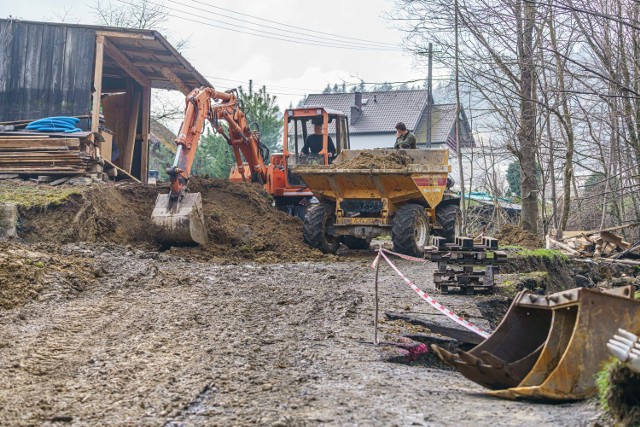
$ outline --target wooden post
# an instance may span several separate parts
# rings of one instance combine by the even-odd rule
[[[378,286],[379,268],[380,260],[380,252],[378,252],[378,255],[375,260],[375,265],[376,269],[375,276],[375,282],[374,289],[375,287],[374,296],[374,345],[379,345],[378,334],[378,313],[379,309]]]
[[[91,132],[97,132],[99,124],[99,117],[101,101],[103,65],[104,49],[104,36],[98,35],[96,38],[96,46],[95,63],[93,84],[94,88],[91,117]]]
[[[131,103],[131,110],[129,118],[128,137],[127,135],[126,143],[123,155],[123,168],[126,172],[131,173],[137,131],[137,127],[139,115],[139,111],[141,100],[141,92],[133,84]]]
[[[142,121],[141,126],[142,140],[140,166],[140,178],[142,182],[146,184],[148,180],[148,164],[150,121],[151,86],[144,86],[142,93]]]

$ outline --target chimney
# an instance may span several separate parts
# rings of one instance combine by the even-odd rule
[[[355,92],[355,105],[351,106],[351,123],[353,124],[357,122],[362,115],[362,93],[360,92]]]
[[[355,92],[355,106],[359,108],[358,109],[362,110],[362,92]]]

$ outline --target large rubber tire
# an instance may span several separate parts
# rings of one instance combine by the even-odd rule
[[[364,249],[369,249],[371,241],[371,239],[357,238],[353,236],[344,236],[343,241],[349,249],[359,250]]]
[[[424,247],[428,244],[429,228],[429,222],[424,207],[416,204],[409,204],[401,206],[394,216],[392,230],[392,240],[395,251],[406,255],[420,257],[424,255]]]
[[[319,249],[324,253],[336,253],[340,243],[340,237],[333,235],[328,231],[335,225],[335,210],[332,205],[325,203],[311,205],[306,209],[303,227],[304,242],[310,246]]]
[[[443,228],[438,230],[434,230],[433,234],[445,238],[448,243],[454,243],[456,235],[458,235],[460,231],[461,217],[460,209],[458,204],[441,204],[436,207],[436,220]]]

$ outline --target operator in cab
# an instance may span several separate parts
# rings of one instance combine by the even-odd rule
[[[403,122],[398,122],[395,127],[396,131],[396,141],[394,145],[394,149],[415,149],[417,148],[415,135],[408,130]]]
[[[314,124],[314,133],[308,136],[305,141],[302,151],[301,149],[302,154],[318,154],[322,149],[323,141],[322,128],[322,124]],[[334,157],[336,153],[336,149],[333,141],[331,137],[332,136],[328,136],[328,151],[330,154],[330,158]]]

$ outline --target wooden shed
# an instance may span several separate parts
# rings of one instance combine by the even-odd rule
[[[186,95],[195,87],[211,85],[158,31],[0,19],[0,127],[0,164],[0,173],[9,172],[43,174],[51,173],[70,174],[86,168],[87,172],[108,172],[112,175],[123,174],[146,182],[148,167],[148,142],[150,130],[151,88],[178,90]],[[83,132],[67,134],[25,132],[23,128],[30,121],[53,116],[73,116],[82,119],[79,126]],[[69,152],[59,156],[62,147],[76,147],[84,166],[78,164]],[[50,151],[62,159],[56,168],[46,168],[56,156],[47,157],[47,146],[56,148]],[[40,171],[38,163],[44,164]]]

